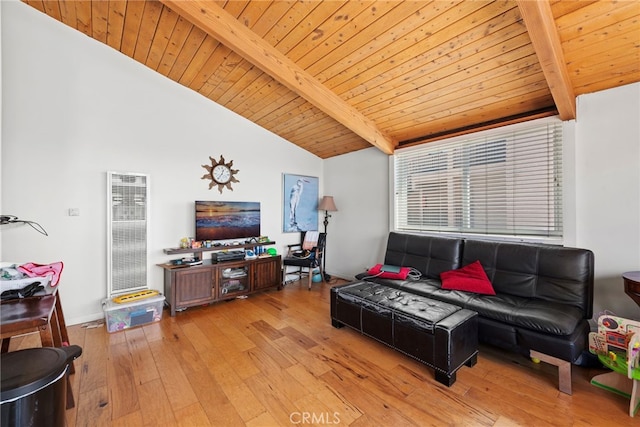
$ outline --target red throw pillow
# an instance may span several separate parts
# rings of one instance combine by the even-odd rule
[[[400,267],[400,271],[396,273],[397,272],[382,271],[383,264],[377,264],[377,265],[369,269],[367,273],[369,276],[373,276],[382,278],[403,280],[406,279],[410,271],[410,267]]]
[[[442,289],[466,291],[481,294],[496,295],[495,291],[484,270],[479,261],[476,261],[456,270],[452,270],[441,273]]]

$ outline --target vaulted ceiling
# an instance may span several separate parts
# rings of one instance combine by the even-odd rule
[[[576,118],[575,96],[640,81],[640,1],[558,1],[554,0],[482,1],[340,1],[230,0],[226,1],[174,0],[22,0],[29,5],[103,43],[324,159],[375,145],[389,155],[395,148],[527,119],[557,114],[564,119]]]

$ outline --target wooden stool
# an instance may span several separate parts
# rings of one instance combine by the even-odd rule
[[[39,332],[43,347],[61,347],[68,344],[68,336],[58,293],[49,295],[16,299],[2,302],[0,306],[0,338],[2,339],[1,350],[4,354],[8,351],[11,337],[28,333]],[[69,376],[67,374],[67,409],[72,408],[74,403]],[[69,374],[75,373],[74,364],[70,361]]]

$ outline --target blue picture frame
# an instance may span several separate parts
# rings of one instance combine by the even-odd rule
[[[318,217],[319,179],[316,177],[284,173],[283,176],[283,196],[282,200],[283,214],[283,232],[318,231]]]

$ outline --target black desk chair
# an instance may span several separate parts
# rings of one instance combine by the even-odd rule
[[[287,274],[292,274],[297,275],[300,279],[306,275],[308,278],[308,289],[310,290],[314,275],[313,270],[319,267],[321,276],[324,281],[324,275],[322,263],[322,259],[324,252],[326,240],[326,233],[318,233],[318,238],[316,243],[308,243],[314,245],[308,249],[305,248],[305,242],[306,232],[301,232],[301,243],[297,244],[287,245],[288,251],[283,260],[283,277],[284,281],[283,285],[286,284],[286,278]],[[297,267],[299,270],[289,273],[286,269],[288,266]]]

